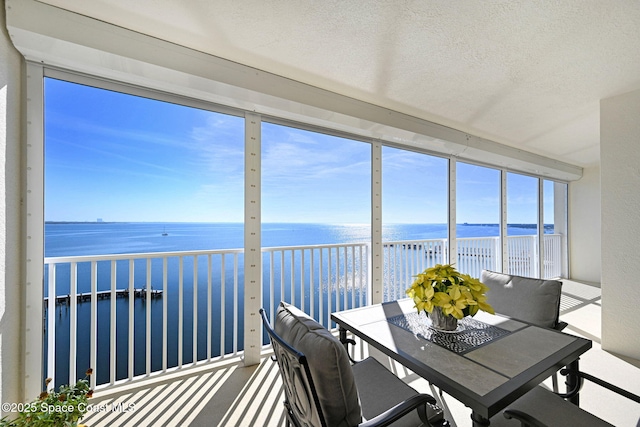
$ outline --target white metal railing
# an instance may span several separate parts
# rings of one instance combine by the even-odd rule
[[[383,269],[383,301],[391,301],[406,297],[405,290],[413,280],[414,275],[433,265],[447,263],[448,257],[448,250],[447,239],[432,239],[430,240],[406,241],[392,241],[383,243],[384,264]]]
[[[562,276],[563,272],[563,264],[562,266],[563,252],[562,235],[558,234],[549,234],[544,236],[544,263],[543,278],[557,278]]]
[[[301,308],[325,327],[331,328],[332,323],[330,318],[331,312],[363,306],[368,303],[368,285],[369,245],[365,243],[350,244],[319,245],[311,246],[263,248],[263,304],[272,318],[280,301],[286,301]]]
[[[109,384],[172,369],[229,354],[235,354],[239,351],[238,327],[240,323],[241,279],[239,274],[243,256],[243,249],[199,251],[45,258],[46,343],[46,368],[48,376],[54,378],[56,385],[76,381],[78,367],[82,373],[89,367],[93,367],[92,388],[99,384]]]
[[[243,312],[243,249],[45,258],[45,305],[47,340],[45,346],[47,376],[52,377],[57,385],[76,381],[89,366],[94,369],[91,386],[112,384],[234,355],[242,350]],[[302,308],[327,327],[331,327],[330,314],[334,311],[361,306],[367,303],[369,245],[363,243],[289,247],[263,248],[263,304],[272,314],[280,300],[288,301]]]
[[[242,249],[45,258],[45,314],[47,338],[45,345],[46,372],[56,385],[76,381],[89,366],[94,369],[91,386],[110,385],[238,354],[243,347],[244,301],[243,273],[244,255]],[[262,306],[273,316],[280,300],[284,300],[301,308],[325,326],[331,328],[330,314],[335,311],[362,306],[369,303],[370,245],[366,243],[262,248],[263,266]],[[385,301],[402,298],[414,275],[435,264],[449,262],[447,239],[384,242],[383,293]],[[499,239],[492,237],[458,239],[457,267],[462,272],[478,277],[482,269],[501,270]],[[510,274],[535,276],[537,236],[514,236],[508,238]],[[561,270],[561,235],[545,235],[544,277],[558,277]]]
[[[433,239],[429,240],[384,242],[384,301],[391,301],[405,296],[405,291],[413,281],[413,276],[427,268],[439,263],[447,263],[449,258],[446,239]],[[457,258],[456,267],[460,272],[479,278],[483,269],[498,271],[502,271],[501,250],[499,237],[479,237],[475,238],[457,238]],[[533,277],[537,277],[538,265],[538,236],[507,236],[507,265],[509,274]],[[558,234],[545,234],[544,239],[544,278],[560,277],[562,270],[562,236]]]
[[[474,277],[480,277],[482,269],[497,271],[501,271],[501,254],[500,241],[499,237],[481,237],[479,238],[461,238],[457,239],[457,246],[458,252],[456,265],[459,271]]]

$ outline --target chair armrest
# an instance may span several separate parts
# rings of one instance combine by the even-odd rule
[[[638,403],[640,403],[640,396],[636,395],[613,384],[607,382],[587,373],[580,371],[573,370],[566,368],[564,368],[559,372],[563,375],[575,375],[581,379],[586,379],[595,383],[607,389]],[[559,396],[564,397],[564,394]]]
[[[504,417],[508,419],[515,419],[520,421],[522,427],[547,427],[546,425],[534,417],[529,414],[516,409],[508,409],[503,412]]]
[[[425,426],[429,426],[433,425],[428,420],[426,405],[430,404],[435,405],[436,401],[431,395],[425,394],[417,394],[373,418],[360,424],[359,427],[381,427],[388,426],[414,410],[417,410],[420,418]],[[448,422],[442,419],[435,425],[448,426]]]
[[[351,356],[348,345],[353,345],[355,348],[356,342],[356,341],[352,339],[348,338],[341,341],[347,351],[347,355],[352,364],[355,364],[359,362],[357,361],[355,361]]]

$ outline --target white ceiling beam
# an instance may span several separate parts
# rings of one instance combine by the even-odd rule
[[[564,181],[578,180],[582,175],[582,168],[482,138],[435,123],[266,72],[65,10],[33,0],[6,0],[7,28],[14,44],[27,60],[103,78],[195,98],[241,109],[347,132],[361,136],[443,155]]]

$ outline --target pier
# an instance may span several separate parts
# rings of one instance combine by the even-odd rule
[[[71,301],[71,295],[58,295],[56,298],[56,304],[61,305],[69,305]],[[78,303],[91,301],[92,293],[77,293],[76,298]],[[112,294],[111,289],[106,291],[96,291],[96,298],[99,300],[110,299]],[[143,288],[135,289],[133,291],[134,298],[147,299],[147,290]],[[115,292],[116,298],[129,298],[129,289],[117,289]],[[162,297],[162,290],[150,289],[150,297],[153,299]],[[44,297],[44,301],[48,302],[48,297]]]

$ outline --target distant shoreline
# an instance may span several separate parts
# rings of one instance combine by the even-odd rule
[[[45,224],[112,224],[117,222],[101,221],[45,221]],[[130,223],[128,222],[121,222],[124,223]]]
[[[508,223],[507,226],[510,227],[519,228],[530,229],[537,228],[538,224],[516,224]],[[456,225],[469,226],[490,226],[494,227],[500,225],[498,224],[493,224],[485,223],[487,224],[477,223],[461,223],[463,224],[458,224]],[[551,228],[555,225],[551,224],[544,224],[545,229],[546,228]]]
[[[45,221],[45,224],[137,224],[185,224],[181,222],[165,222],[161,221],[157,222],[155,221],[151,222],[139,221]],[[496,223],[458,223],[457,226],[482,226],[493,227],[500,225]],[[538,224],[516,224],[508,223],[507,227],[526,228],[537,228]],[[446,223],[436,223],[414,224],[403,224],[404,225],[446,225]],[[303,223],[291,222],[293,223],[285,222],[283,223],[277,222],[267,224],[317,224],[315,223]],[[213,224],[243,224],[240,222],[234,223],[226,222],[212,223]],[[553,224],[544,224],[545,228],[553,227]],[[194,224],[210,224],[208,223],[204,223],[194,222]],[[326,225],[337,225],[335,224],[327,223]]]

